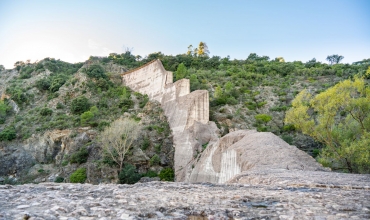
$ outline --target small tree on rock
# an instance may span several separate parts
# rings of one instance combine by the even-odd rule
[[[138,123],[131,119],[124,118],[124,119],[120,118],[115,121],[100,134],[99,139],[103,150],[119,167],[120,172],[123,166],[124,159],[126,154],[132,146],[134,141],[136,140],[139,134],[141,127]]]

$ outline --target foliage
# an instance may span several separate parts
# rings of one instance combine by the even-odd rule
[[[82,147],[76,152],[71,155],[70,159],[70,163],[77,163],[79,164],[86,163],[89,155],[89,153],[86,147],[84,147],[86,146]]]
[[[200,42],[198,47],[196,51],[198,56],[208,56],[209,52],[208,47],[205,42]]]
[[[341,169],[353,173],[366,173],[370,172],[370,149],[368,143],[370,143],[370,88],[365,85],[364,79],[355,77],[354,81],[350,80],[345,80],[319,94],[314,97],[305,90],[299,93],[293,101],[292,107],[286,114],[285,122],[293,124],[295,128],[312,137],[316,140],[326,145],[320,154],[319,161],[325,165],[331,166],[334,169]]]
[[[55,183],[60,183],[64,182],[64,178],[59,176],[55,178],[57,179],[54,180]]]
[[[10,127],[7,127],[0,132],[0,141],[10,141],[16,138],[16,131],[14,127],[12,126],[8,126]]]
[[[40,111],[40,115],[42,116],[45,116],[52,115],[53,111],[51,109],[44,107],[46,108],[42,108]]]
[[[98,138],[103,150],[115,163],[115,164],[119,166],[119,170],[122,170],[123,163],[127,152],[132,147],[133,143],[137,138],[141,129],[141,127],[134,120],[125,118],[120,118],[112,122],[110,126],[105,128],[105,130],[100,134]]]
[[[256,121],[262,123],[266,124],[270,121],[272,120],[272,116],[265,114],[257,114],[259,115],[255,115],[255,117]]]
[[[174,181],[174,176],[175,178],[174,172],[172,168],[164,168],[166,169],[162,169],[159,174],[158,176],[159,176],[162,181]]]
[[[145,177],[157,177],[158,175],[155,171],[149,170],[148,169],[147,173],[144,174]]]
[[[71,112],[75,114],[80,114],[84,112],[90,108],[90,103],[88,99],[84,96],[80,96],[72,100],[71,107]]]
[[[160,161],[160,159],[158,155],[157,154],[153,154],[155,155],[149,160],[151,161],[149,161],[151,166],[155,165],[159,165]]]
[[[3,124],[5,122],[6,116],[10,113],[11,109],[11,106],[8,105],[8,101],[6,101],[0,100],[0,124]]]
[[[179,80],[185,78],[188,74],[187,70],[184,64],[182,62],[177,68],[176,73],[175,71],[175,76],[176,80]]]
[[[11,99],[15,101],[16,103],[20,104],[24,103],[28,103],[29,99],[29,96],[27,94],[25,89],[16,85],[12,85],[8,87],[7,86],[6,93],[10,95],[11,95]]]
[[[86,180],[87,179],[86,168],[80,168],[78,169],[70,175],[70,182],[73,183],[84,183]]]
[[[102,78],[104,78],[102,79],[107,78],[107,77],[103,68],[103,67],[97,64],[92,64],[94,65],[90,65],[85,71],[85,72],[88,77],[98,79]]]
[[[141,177],[141,176],[138,172],[137,174],[136,168],[134,165],[130,164],[126,164],[123,168],[119,174],[119,183],[122,184],[133,184],[139,181]]]
[[[344,57],[340,55],[335,54],[333,55],[327,56],[326,60],[330,62],[330,64],[338,64]]]
[[[80,118],[82,126],[83,125],[91,125],[95,124],[93,123],[94,118],[96,118],[98,116],[99,112],[98,108],[96,106],[92,106],[94,107],[91,107],[89,111],[87,111],[82,114],[81,114]]]

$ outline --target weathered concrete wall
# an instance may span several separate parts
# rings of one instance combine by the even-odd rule
[[[209,95],[207,90],[198,90],[190,93],[190,83],[188,79],[183,79],[173,83],[173,73],[165,70],[162,64],[159,60],[155,60],[143,66],[122,74],[123,83],[135,91],[148,95],[150,99],[159,101],[161,104],[173,133],[174,138],[175,156],[175,172],[177,181],[188,181],[191,171],[191,163],[194,153],[202,144],[196,139],[192,130],[197,122],[208,126],[209,118]],[[210,125],[213,131],[215,126],[211,123]]]

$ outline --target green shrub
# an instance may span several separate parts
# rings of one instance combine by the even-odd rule
[[[64,182],[64,178],[59,176],[55,178],[57,179],[54,180],[55,183],[60,183]]]
[[[64,105],[62,103],[58,102],[56,106],[56,109],[63,109],[64,107]]]
[[[255,115],[255,120],[256,118],[257,123],[263,123],[265,124],[272,120],[272,116],[265,114],[257,114],[259,115]]]
[[[143,175],[146,177],[157,177],[158,175],[155,171],[149,170],[148,171],[146,174]]]
[[[143,142],[141,148],[142,150],[146,150],[150,145],[150,139],[147,137],[146,136],[143,140]]]
[[[104,70],[103,67],[97,64],[92,64],[94,65],[90,65],[86,70],[85,68],[85,72],[88,77],[98,79],[103,78],[107,78],[107,75],[106,75]]]
[[[290,145],[293,143],[293,137],[292,137],[289,135],[284,135],[283,134],[282,139]]]
[[[52,115],[53,112],[52,109],[46,108],[44,108],[40,110],[40,114],[41,116],[45,116]]]
[[[160,159],[158,155],[156,154],[149,160],[151,161],[149,161],[151,166],[156,165],[158,165],[160,163]]]
[[[257,106],[256,103],[252,102],[246,102],[245,104],[248,109],[251,110],[256,110]]]
[[[126,164],[123,168],[119,174],[119,183],[122,184],[133,184],[139,181],[141,177],[141,176],[138,172],[137,174],[136,168],[134,165],[130,164]]]
[[[130,99],[124,99],[122,100],[121,100],[118,106],[123,109],[126,110],[133,108],[134,104],[132,100]]]
[[[8,126],[10,127],[7,127],[3,130],[0,132],[0,141],[8,141],[12,140],[16,138],[16,131],[14,127],[12,126]]]
[[[319,157],[320,151],[320,149],[316,149],[318,148],[314,149],[313,148],[312,155],[315,159],[318,155]]]
[[[277,112],[286,111],[288,108],[288,106],[276,106],[271,108],[268,110],[273,111],[279,111]]]
[[[91,111],[87,111],[85,112],[82,114],[81,114],[80,118],[82,126],[83,125],[88,125],[94,117],[94,115]]]
[[[292,124],[288,124],[283,126],[283,131],[287,132],[294,131],[295,131],[295,126]]]
[[[49,90],[51,83],[51,82],[50,78],[46,77],[41,79],[37,81],[36,82],[36,87],[41,91],[45,91]]]
[[[71,155],[70,162],[73,163],[77,163],[79,164],[86,163],[89,155],[89,153],[86,147],[81,147],[78,151]]]
[[[110,123],[106,121],[101,121],[100,123],[99,121],[98,128],[99,131],[103,131],[105,128],[106,127],[110,125]]]
[[[260,108],[264,106],[264,105],[268,103],[265,101],[261,102],[259,102],[257,103],[257,107]]]
[[[142,97],[144,98],[140,101],[139,106],[141,108],[143,108],[149,100],[148,94],[147,96],[146,94]]]
[[[80,168],[75,171],[75,172],[70,175],[70,182],[73,183],[84,183],[86,181],[87,177],[86,172],[86,168]]]
[[[71,108],[71,112],[75,114],[80,114],[88,110],[89,110],[90,106],[89,100],[84,96],[79,96],[81,97],[78,97],[73,100],[72,99]]]
[[[154,147],[156,153],[160,153],[161,151],[161,149],[162,145],[160,144],[156,144]]]
[[[266,126],[260,126],[262,125],[258,126],[257,127],[257,131],[260,132],[267,132],[268,130]]]
[[[174,175],[175,177],[173,169],[169,168],[165,168],[164,170],[163,168],[159,174],[160,179],[163,181],[174,181]]]

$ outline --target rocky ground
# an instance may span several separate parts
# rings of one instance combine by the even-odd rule
[[[6,185],[0,186],[0,219],[113,219],[206,219],[334,219],[370,219],[370,175],[354,175],[325,172],[290,173],[274,172],[270,177],[275,181],[266,182],[270,174],[259,175],[258,181],[246,183],[246,177],[256,180],[257,174],[244,174],[239,176],[240,182],[231,184],[218,184],[202,183],[196,184],[161,182],[138,183],[134,185],[115,185],[65,184],[49,183],[20,185],[16,186]],[[305,175],[310,181],[298,181]]]

